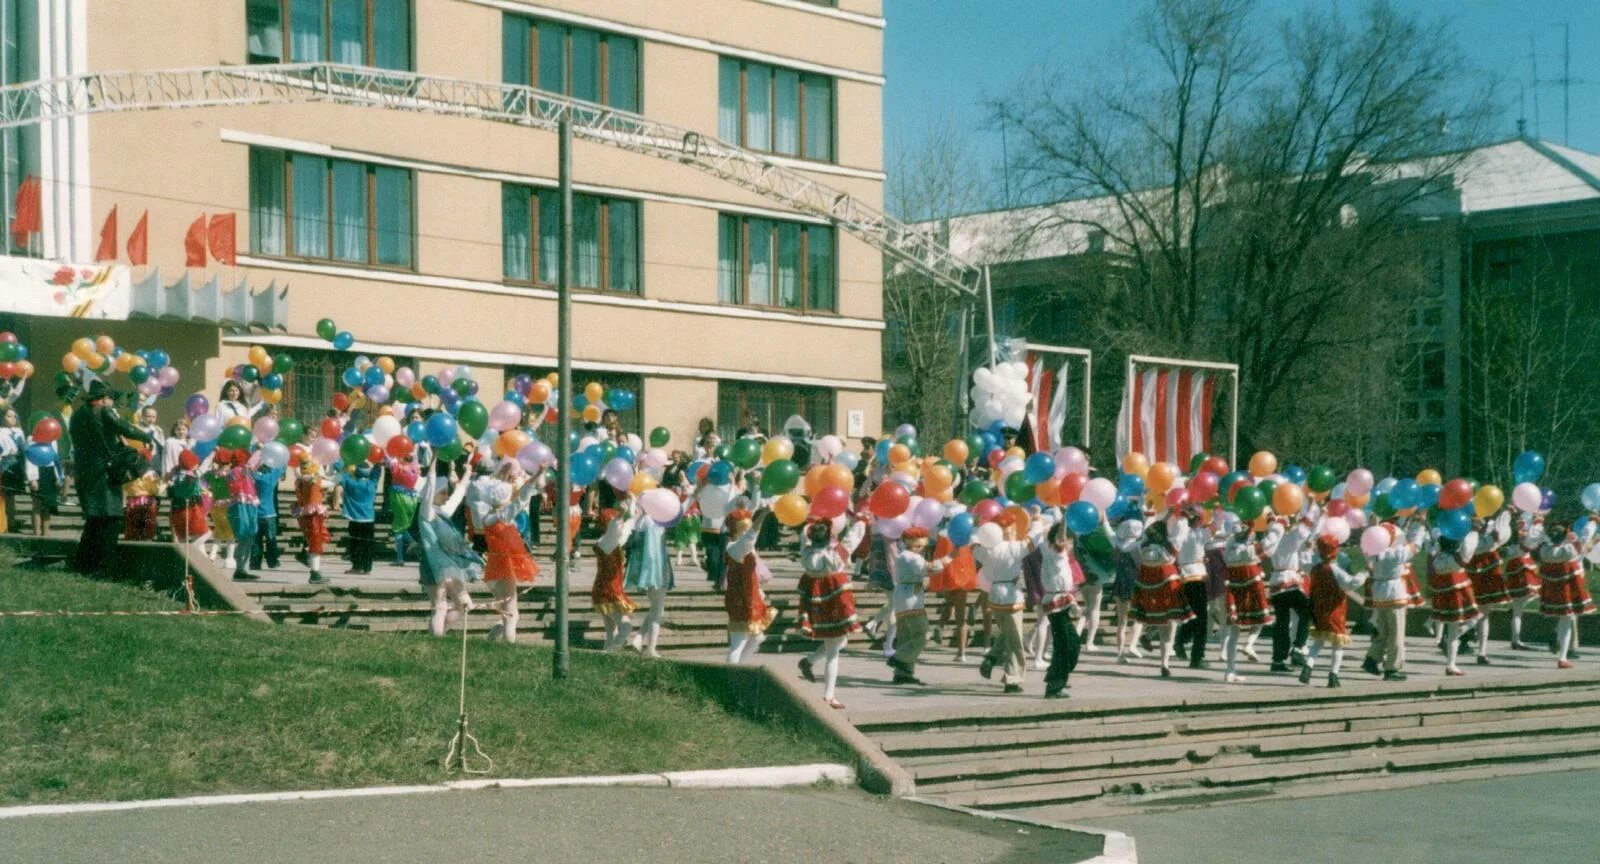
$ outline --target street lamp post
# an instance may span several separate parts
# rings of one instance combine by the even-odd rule
[[[570,404],[573,391],[571,364],[571,285],[573,269],[572,127],[570,117],[564,117],[559,124],[559,164],[560,226],[557,341],[559,396],[556,400],[557,421],[557,499],[553,508],[557,515],[555,577],[555,618],[556,638],[553,659],[553,677],[560,679],[567,677],[570,671],[568,617],[568,588],[572,537],[567,523],[571,485],[571,414],[563,403]]]

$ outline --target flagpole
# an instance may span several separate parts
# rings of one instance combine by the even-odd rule
[[[555,648],[553,658],[553,677],[562,680],[570,674],[568,636],[568,588],[571,553],[570,513],[571,477],[571,411],[563,402],[569,403],[574,392],[571,365],[571,284],[573,272],[573,253],[572,125],[570,114],[565,114],[559,122],[559,160],[560,230],[558,296],[558,327],[557,340],[559,395],[556,405],[558,415],[557,444],[558,473],[556,511],[560,516],[556,527],[555,596]]]

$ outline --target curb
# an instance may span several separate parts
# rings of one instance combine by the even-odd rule
[[[1058,824],[1045,821],[981,810],[920,797],[912,796],[905,799],[912,802],[994,821],[1001,821],[1059,831],[1101,836],[1103,841],[1101,853],[1078,864],[1138,864],[1135,841],[1130,835],[1116,830]]]
[[[458,780],[431,784],[199,796],[123,801],[17,806],[0,808],[0,820],[36,816],[68,815],[186,807],[205,807],[244,804],[446,793],[503,788],[641,787],[701,789],[744,789],[807,786],[823,782],[853,783],[856,775],[847,765],[821,764],[722,769],[641,774],[518,779],[513,778]]]

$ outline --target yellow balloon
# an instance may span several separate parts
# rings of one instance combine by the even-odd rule
[[[120,373],[128,373],[140,360],[137,354],[125,353],[116,357],[114,363],[115,370]]]
[[[387,375],[393,375],[395,368],[395,362],[390,356],[380,356],[376,362],[377,366]]]
[[[73,342],[71,346],[71,353],[81,359],[88,360],[96,351],[95,341],[87,337],[80,337]]]
[[[235,416],[228,419],[225,425],[230,426],[243,426],[247,427],[251,425],[251,421],[250,418],[243,416]]]
[[[259,368],[265,366],[270,368],[271,360],[270,356],[265,348],[259,345],[249,347],[248,358],[250,363]]]
[[[1173,463],[1159,462],[1149,467],[1145,480],[1147,488],[1154,493],[1163,494],[1171,488],[1178,475],[1177,467]]]
[[[115,350],[115,341],[108,335],[103,334],[96,337],[94,345],[97,352],[104,354],[112,354]]]
[[[1140,477],[1142,480],[1150,471],[1150,461],[1140,452],[1130,452],[1124,456],[1122,465],[1124,473]]]
[[[586,406],[583,410],[581,416],[585,422],[598,422],[600,418],[601,414],[600,408],[596,405],[591,404]]]
[[[597,403],[602,400],[604,393],[604,389],[602,385],[596,382],[589,382],[585,387],[584,394],[590,403]]]
[[[761,454],[761,460],[763,464],[769,464],[776,461],[792,458],[794,449],[792,442],[787,438],[774,438],[767,441],[763,446]]]
[[[559,387],[559,373],[553,372],[546,375],[545,379],[552,388]]]
[[[809,506],[805,499],[797,493],[792,492],[779,497],[773,506],[773,512],[781,524],[791,527],[795,527],[804,523],[809,513]]]
[[[652,489],[657,489],[658,483],[654,476],[644,471],[639,471],[634,474],[630,484],[630,493],[636,496]]]
[[[62,360],[62,370],[70,374],[75,374],[79,371],[83,364],[83,359],[75,353],[70,352],[63,355]]]
[[[1505,497],[1501,489],[1494,485],[1482,485],[1474,496],[1474,513],[1479,518],[1487,518],[1499,511],[1504,504]]]
[[[262,397],[268,404],[278,404],[282,398],[282,390],[263,390]]]
[[[1415,476],[1415,482],[1419,485],[1442,485],[1442,475],[1435,469],[1429,468],[1421,471]]]

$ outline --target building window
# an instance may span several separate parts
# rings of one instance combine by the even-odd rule
[[[782,431],[784,423],[792,416],[798,415],[806,420],[818,436],[834,431],[834,392],[828,389],[731,381],[720,381],[718,385],[718,432],[723,439],[731,441],[754,420],[769,437]]]
[[[837,312],[837,269],[834,230],[831,226],[806,224],[727,214],[719,215],[718,255],[718,289],[720,302],[811,311]]]
[[[294,359],[294,367],[288,375],[284,376],[283,397],[279,407],[281,416],[297,418],[303,423],[308,434],[319,428],[321,421],[330,413],[334,393],[350,390],[341,381],[342,373],[358,358],[355,353],[317,350],[287,349],[283,351]],[[398,366],[420,369],[413,358],[391,355]]]
[[[288,256],[409,269],[414,267],[413,175],[409,170],[290,152],[251,148],[250,157],[251,250],[254,254]]]
[[[299,63],[328,61],[343,64],[402,70],[412,69],[412,21],[411,0],[246,0],[247,62],[254,64],[292,62]],[[288,40],[284,39],[284,21],[288,21]]]
[[[575,194],[573,210],[573,283],[575,287],[632,294],[640,293],[640,235],[639,202],[630,200]],[[560,191],[507,184],[502,186],[503,274],[507,280],[551,286],[559,281]]]
[[[504,83],[521,85],[634,112],[639,111],[640,77],[639,46],[636,39],[610,33],[509,14],[503,16],[502,49],[502,69]]]
[[[643,436],[643,378],[635,374],[588,371],[578,368],[573,368],[574,391],[581,394],[590,382],[600,383],[608,393],[615,389],[626,389],[635,395],[635,402],[629,409],[618,411],[618,420],[624,432]],[[508,389],[512,380],[517,376],[525,374],[536,380],[545,378],[556,370],[548,367],[508,366],[503,370]],[[557,424],[551,422],[541,425],[538,431],[538,437],[554,449]],[[589,427],[579,419],[574,417],[573,428],[581,433]]]
[[[833,82],[831,78],[729,57],[719,59],[719,138],[749,149],[822,161],[833,161]]]
[[[38,80],[38,4],[32,0],[0,0],[0,85],[20,84]],[[40,174],[39,124],[0,130],[0,201],[3,201],[5,225],[9,230],[16,215],[18,189],[30,178],[37,180]],[[7,229],[4,247],[9,254],[36,257],[44,253],[40,233],[27,234],[19,245]]]

